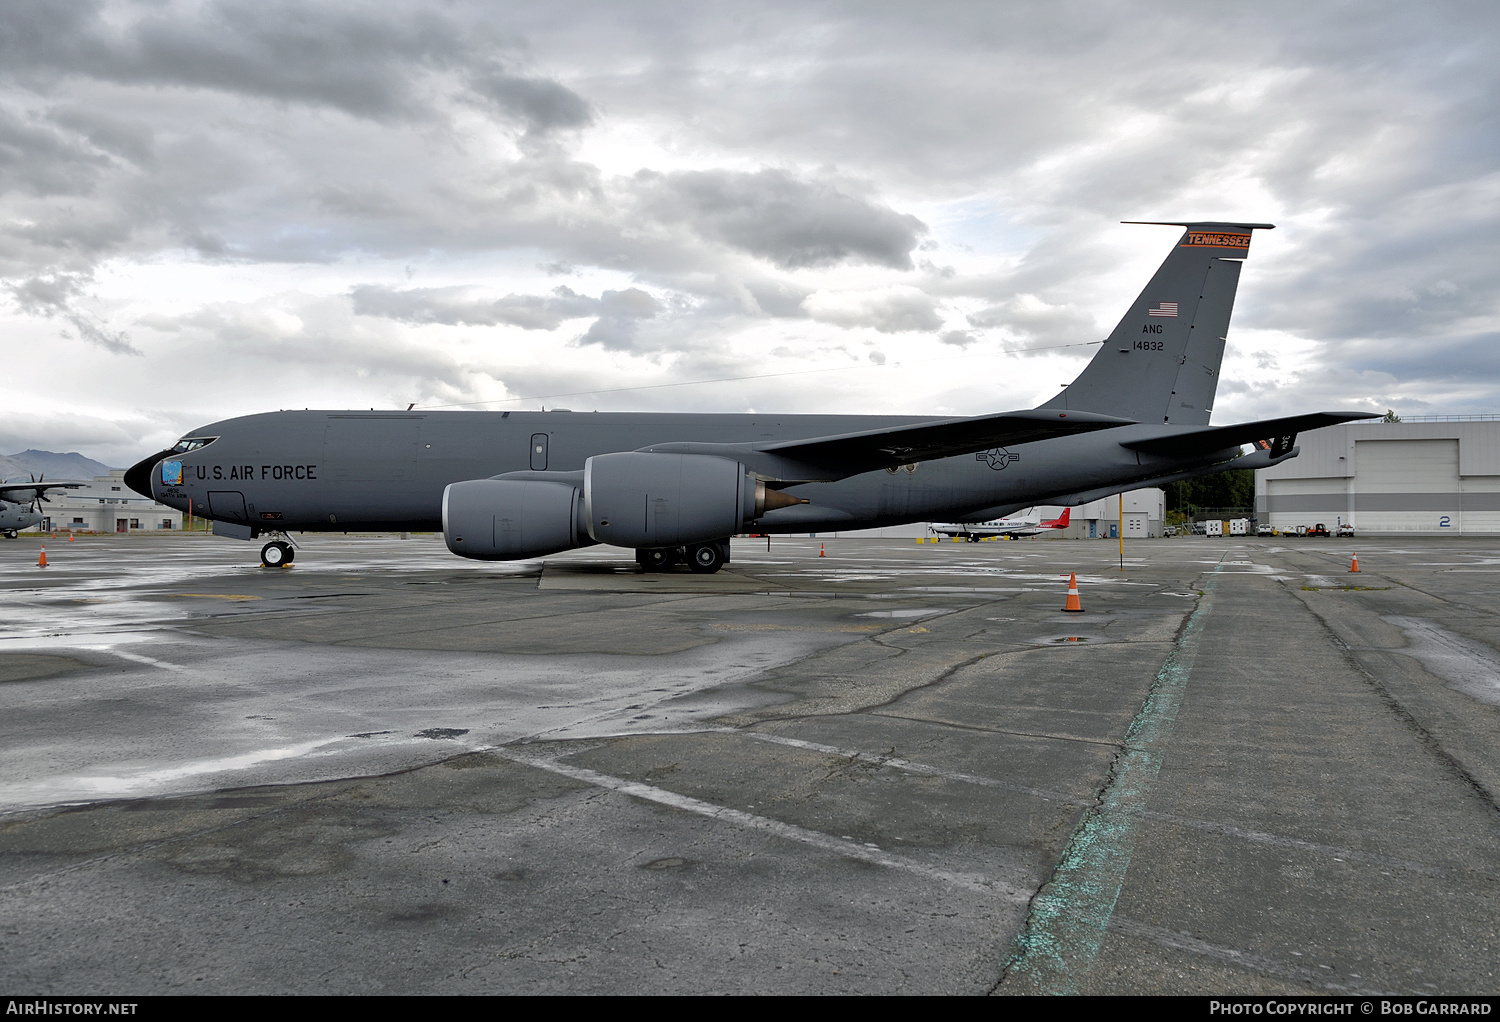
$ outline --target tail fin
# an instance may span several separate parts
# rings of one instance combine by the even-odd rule
[[[1247,257],[1253,229],[1271,229],[1274,225],[1210,222],[1172,223],[1187,229],[1100,350],[1074,382],[1041,407],[1103,413],[1142,421],[1194,425],[1208,425],[1242,261]]]

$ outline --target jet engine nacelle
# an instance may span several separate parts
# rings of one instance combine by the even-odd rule
[[[453,553],[474,559],[509,560],[540,556],[584,545],[591,545],[581,515],[582,499],[577,487],[551,481],[479,479],[450,484],[445,488],[442,506],[443,533],[447,547]]]
[[[737,461],[710,455],[629,452],[596,456],[586,460],[584,474],[584,516],[588,532],[598,542],[633,548],[669,547],[729,538],[755,519],[766,503],[764,486]]]

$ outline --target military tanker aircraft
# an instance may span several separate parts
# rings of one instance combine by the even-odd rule
[[[532,558],[597,543],[632,548],[645,570],[665,570],[682,561],[698,573],[716,572],[729,557],[729,538],[738,533],[823,532],[931,521],[986,521],[1038,504],[1073,506],[1126,490],[1238,468],[1262,468],[1295,456],[1297,432],[1375,416],[1376,412],[1323,412],[1221,427],[1208,426],[1237,285],[1254,230],[1273,225],[1218,222],[1172,222],[1185,231],[1096,355],[1073,382],[1037,408],[969,417],[740,414],[421,411],[282,411],[231,418],[204,426],[132,467],[125,478],[132,489],[170,506],[209,518],[218,534],[250,540],[266,536],[261,563],[276,567],[294,559],[291,531],[442,531],[449,551],[487,561]]]

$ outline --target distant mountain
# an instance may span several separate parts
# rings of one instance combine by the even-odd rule
[[[86,480],[109,473],[110,467],[75,452],[63,453],[35,450],[27,450],[10,456],[0,456],[0,479],[9,481],[24,480],[33,474],[59,480]]]

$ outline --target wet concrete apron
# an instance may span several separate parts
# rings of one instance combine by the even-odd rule
[[[1345,545],[1188,540],[1135,543],[1123,574],[1105,544],[1066,541],[920,546],[904,541],[797,542],[736,546],[734,569],[713,577],[640,575],[614,551],[589,550],[535,566],[458,563],[430,539],[314,539],[289,570],[251,568],[243,545],[182,537],[72,543],[43,574],[25,543],[0,546],[8,614],[0,645],[0,965],[13,990],[292,992],[908,992],[1492,990],[1500,818],[1494,804],[1500,716],[1485,679],[1500,636],[1500,542],[1360,543],[1363,575],[1343,575]],[[1060,614],[1067,571],[1079,571],[1087,613]]]

